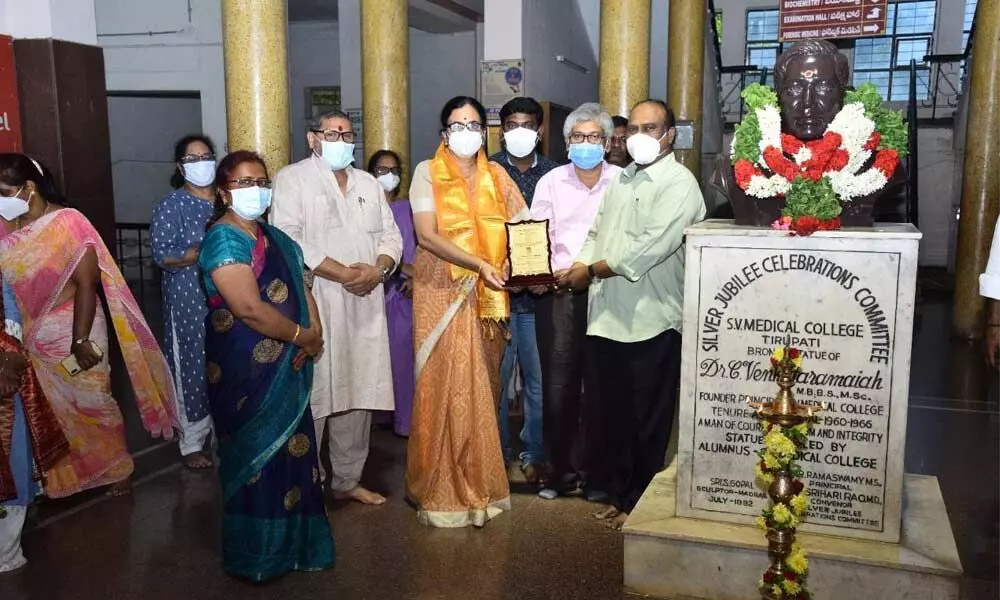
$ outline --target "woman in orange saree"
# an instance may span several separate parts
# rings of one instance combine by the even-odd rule
[[[126,493],[134,462],[126,447],[122,414],[111,394],[107,325],[96,288],[101,284],[145,428],[155,436],[172,437],[176,420],[173,384],[166,361],[122,275],[96,230],[81,213],[61,205],[51,177],[37,162],[21,154],[0,154],[0,216],[11,232],[0,241],[0,271],[11,287],[23,320],[23,341],[43,391],[69,443],[69,454],[46,473],[45,494],[54,499],[89,489],[111,485],[110,494]],[[72,375],[62,364],[72,355],[80,371]]]
[[[528,218],[525,202],[503,167],[487,161],[483,143],[486,119],[482,105],[473,98],[455,97],[446,104],[441,114],[442,142],[433,159],[420,163],[415,169],[409,195],[419,244],[414,264],[413,321],[416,352],[416,389],[407,457],[407,495],[418,506],[418,519],[434,527],[484,526],[487,521],[510,506],[509,487],[500,444],[496,416],[500,389],[499,370],[509,309],[503,278],[507,249],[505,222]]]

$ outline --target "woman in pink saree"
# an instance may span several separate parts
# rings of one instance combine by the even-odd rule
[[[37,162],[21,154],[0,154],[0,214],[9,232],[0,242],[0,271],[11,286],[23,318],[23,340],[41,386],[71,447],[68,455],[46,474],[45,493],[51,498],[65,497],[87,489],[108,486],[111,494],[127,493],[134,463],[126,447],[122,414],[111,393],[110,368],[108,360],[108,329],[96,286],[101,285],[144,425],[152,435],[171,438],[176,420],[173,384],[167,364],[125,280],[96,230],[80,212],[63,206],[51,178]],[[81,370],[73,376],[63,364],[72,355]]]

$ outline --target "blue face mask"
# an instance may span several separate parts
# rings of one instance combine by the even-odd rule
[[[568,156],[571,162],[577,167],[584,170],[589,170],[594,168],[601,163],[605,154],[604,146],[602,144],[588,143],[576,143],[569,146]]]
[[[239,188],[231,190],[232,204],[232,208],[235,213],[246,220],[254,220],[260,217],[269,208],[271,201],[271,189],[256,186],[247,188]]]
[[[322,145],[321,158],[334,170],[340,170],[344,169],[352,163],[354,159],[354,144],[341,141],[330,142],[323,140]]]

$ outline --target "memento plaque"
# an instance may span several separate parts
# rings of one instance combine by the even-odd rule
[[[551,267],[551,245],[548,228],[549,220],[527,221],[506,224],[510,267],[510,276],[507,281],[507,286],[520,287],[555,284],[556,280]]]
[[[909,226],[897,226],[900,236],[873,231],[842,231],[797,238],[778,231],[736,227],[726,222],[707,222],[688,230],[678,498],[678,515],[719,520],[750,522],[768,502],[762,486],[754,477],[755,453],[763,444],[760,426],[745,401],[770,401],[778,390],[768,359],[774,347],[788,344],[803,351],[804,364],[794,390],[799,403],[825,404],[799,460],[812,504],[802,529],[851,537],[898,541],[918,231]]]

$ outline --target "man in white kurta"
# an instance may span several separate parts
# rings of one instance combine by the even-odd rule
[[[330,463],[323,473],[336,497],[381,505],[385,498],[360,486],[360,479],[368,453],[372,410],[393,410],[394,404],[387,327],[382,283],[392,273],[402,254],[402,239],[379,182],[367,172],[352,168],[354,134],[348,116],[336,112],[324,114],[311,124],[308,138],[314,153],[310,158],[284,168],[275,176],[270,221],[301,245],[306,265],[315,275],[313,290],[324,332],[325,352],[316,363],[311,398],[312,413],[316,423],[317,443],[321,447],[326,429]]]

